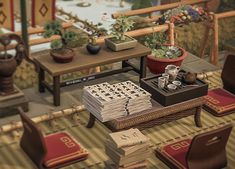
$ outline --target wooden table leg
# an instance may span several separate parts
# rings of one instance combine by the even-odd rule
[[[53,78],[53,97],[54,105],[56,106],[60,106],[60,76],[56,76],[54,77]]]
[[[140,72],[139,81],[141,78],[145,78],[146,76],[146,56],[142,56],[140,59]]]
[[[90,114],[89,121],[86,127],[88,128],[92,128],[94,125],[96,120],[95,116],[91,113]]]
[[[41,68],[39,68],[38,81],[38,88],[40,93],[41,93],[45,92],[45,87],[43,85],[43,81],[45,81],[45,73],[43,69]]]
[[[196,108],[196,112],[194,116],[195,123],[197,127],[202,127],[201,118],[201,111],[202,107],[200,106]]]

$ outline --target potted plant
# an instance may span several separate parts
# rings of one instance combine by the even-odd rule
[[[101,47],[98,43],[97,45],[97,41],[96,41],[98,37],[106,35],[106,30],[104,28],[100,28],[98,27],[102,25],[102,23],[97,23],[99,24],[94,25],[94,27],[84,26],[83,28],[87,31],[88,35],[88,44],[86,46],[87,50],[90,54],[94,54],[94,55],[98,53],[100,51]],[[90,25],[92,25],[92,23],[87,23]]]
[[[72,61],[75,54],[75,53],[72,49],[68,47],[69,43],[75,42],[77,39],[77,35],[75,32],[66,30],[65,32],[62,28],[62,27],[61,23],[58,21],[51,21],[53,22],[46,23],[44,27],[45,30],[44,35],[45,38],[49,38],[54,35],[59,35],[60,37],[61,38],[57,40],[53,40],[51,43],[51,49],[50,54],[54,60],[55,62],[62,63],[67,63]]]
[[[154,32],[153,34],[146,37],[144,41],[144,45],[150,48],[151,48],[152,52],[151,54],[147,56],[147,65],[150,71],[155,74],[159,74],[164,72],[167,65],[172,64],[178,66],[180,66],[182,62],[186,57],[187,56],[187,52],[182,48],[178,46],[174,45],[166,44],[166,34],[163,32]]]
[[[137,40],[133,38],[126,35],[124,34],[133,27],[134,21],[133,21],[129,18],[125,16],[121,16],[117,18],[114,24],[112,24],[111,33],[111,37],[105,39],[105,43],[107,47],[114,51],[118,51],[135,47],[137,43]]]
[[[91,35],[90,37],[89,35],[88,44],[86,46],[87,50],[89,53],[94,55],[98,53],[100,51],[101,47],[101,46],[96,43],[97,36],[96,38],[95,36]]]

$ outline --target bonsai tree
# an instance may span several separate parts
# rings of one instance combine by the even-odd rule
[[[83,27],[87,32],[88,34],[88,43],[86,47],[87,47],[88,52],[92,54],[96,54],[100,51],[101,47],[101,46],[98,45],[96,40],[97,40],[98,37],[106,35],[106,30],[103,28],[99,28],[102,24],[103,23],[99,23],[95,25],[93,26],[95,27],[89,27],[89,25],[94,25],[91,23],[87,23],[89,24]]]
[[[64,53],[66,48],[68,48],[69,43],[72,43],[77,40],[77,34],[75,32],[71,31],[64,31],[60,22],[58,21],[51,21],[53,22],[46,23],[44,27],[45,30],[44,35],[45,38],[49,38],[54,35],[59,35],[61,39],[55,40],[54,39],[51,43],[51,48],[55,51],[59,52],[60,53]]]
[[[45,38],[49,38],[54,35],[59,35],[60,37],[61,38],[57,40],[53,40],[51,43],[51,49],[52,49],[50,53],[54,60],[59,63],[67,63],[72,61],[75,54],[73,50],[68,47],[73,45],[70,44],[75,43],[78,38],[76,33],[68,30],[64,31],[60,22],[58,21],[51,21],[53,22],[46,23],[44,27],[45,30],[44,35]]]
[[[112,24],[112,28],[110,29],[111,31],[111,36],[115,38],[113,39],[117,39],[116,40],[121,42],[126,41],[126,36],[123,34],[128,31],[133,27],[134,23],[135,22],[126,16],[121,16],[117,18],[114,24]]]

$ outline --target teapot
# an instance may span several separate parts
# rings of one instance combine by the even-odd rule
[[[198,73],[194,73],[188,72],[183,76],[183,81],[187,84],[192,84],[196,82],[197,74]]]
[[[165,73],[169,74],[170,77],[168,78],[173,81],[174,80],[175,80],[179,72],[180,68],[179,66],[173,65],[167,65],[165,68]]]

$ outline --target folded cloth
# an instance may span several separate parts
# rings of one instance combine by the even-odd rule
[[[235,112],[235,95],[231,93],[226,90],[221,88],[217,88],[209,91],[207,96],[203,97],[206,99],[206,103],[204,106],[204,108],[214,115],[217,116],[222,116],[230,114],[234,112]]]

